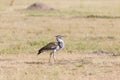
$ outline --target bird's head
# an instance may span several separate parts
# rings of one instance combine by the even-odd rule
[[[60,39],[65,36],[58,35],[54,37],[58,38],[56,39]]]

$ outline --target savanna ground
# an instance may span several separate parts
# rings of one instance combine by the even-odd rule
[[[16,0],[11,7],[10,5],[10,0],[2,0],[0,3],[0,80],[119,80],[120,78],[120,21],[120,0],[60,0],[21,0]],[[49,56],[48,52],[42,54],[38,56],[36,55],[39,48],[46,44],[50,41],[55,41],[54,36],[59,34],[67,36],[63,38],[65,42],[65,48],[57,53],[56,52],[57,62],[52,64],[48,63]],[[53,11],[31,11],[25,10],[26,7],[33,3],[38,1],[42,2],[56,9]]]

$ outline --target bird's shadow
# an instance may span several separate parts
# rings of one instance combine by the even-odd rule
[[[32,61],[30,62],[26,61],[23,63],[28,64],[37,64],[35,65],[40,64],[45,64],[45,62],[44,62]]]
[[[49,63],[51,62],[41,61],[27,61],[23,62],[26,64],[30,64],[39,65],[39,64],[43,65],[47,64],[50,65],[48,64],[52,65],[50,64],[62,65],[73,64],[77,64],[77,63],[81,64],[79,63],[83,64],[87,64],[91,63],[89,60],[79,59],[75,60],[58,60],[57,62],[51,63],[53,62]]]

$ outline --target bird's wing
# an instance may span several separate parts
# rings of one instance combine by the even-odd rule
[[[44,47],[45,50],[51,50],[56,48],[58,44],[56,43],[58,42],[51,42],[49,43],[45,46]]]

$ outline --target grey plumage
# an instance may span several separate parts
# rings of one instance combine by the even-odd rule
[[[38,55],[43,52],[47,50],[54,50],[57,46],[58,45],[57,42],[51,42],[49,43],[45,46],[41,48],[38,52]]]

